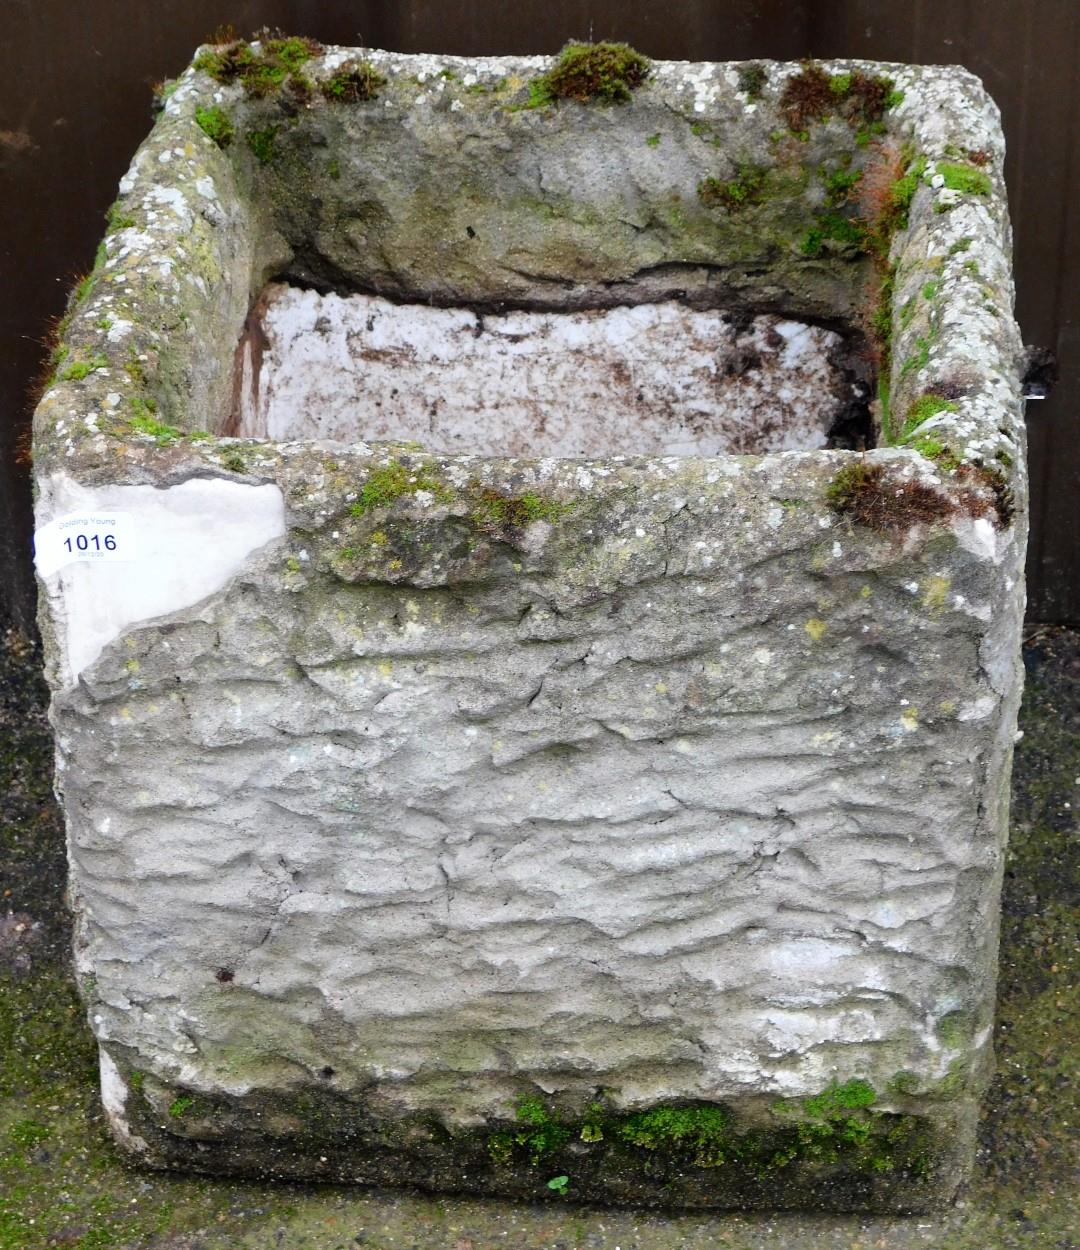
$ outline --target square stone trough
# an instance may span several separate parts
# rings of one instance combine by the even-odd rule
[[[618,47],[570,48],[560,60],[396,56],[280,39],[205,49],[174,85],[124,181],[95,270],[74,295],[36,421],[37,557],[82,987],[100,1050],[104,1106],[122,1147],[151,1166],[568,1200],[676,1206],[915,1210],[950,1200],[971,1162],[979,1097],[990,1070],[998,905],[1017,702],[1027,493],[999,114],[976,79],[957,67],[649,63]]]

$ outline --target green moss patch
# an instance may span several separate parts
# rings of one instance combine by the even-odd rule
[[[768,73],[764,65],[756,62],[752,62],[741,67],[738,76],[738,90],[753,101],[761,98],[768,80]]]
[[[602,42],[593,44],[571,43],[566,45],[553,66],[530,85],[530,105],[534,106],[568,98],[583,103],[595,102],[609,105],[628,101],[634,91],[646,81],[651,71],[651,61],[626,44]]]
[[[306,62],[322,53],[324,47],[316,41],[307,38],[282,36],[265,39],[256,47],[244,40],[238,40],[204,50],[195,58],[194,67],[208,74],[220,83],[240,82],[248,96],[264,97],[277,92],[291,75],[297,75]]]
[[[235,129],[232,122],[226,113],[218,105],[209,107],[197,107],[195,115],[196,122],[206,135],[216,143],[218,147],[223,149],[229,146],[235,137]]]
[[[156,1086],[153,1106],[144,1095],[131,1100],[132,1128],[168,1158],[207,1167],[219,1156],[273,1173],[285,1166],[294,1146],[305,1160],[315,1144],[344,1176],[400,1183],[419,1173],[428,1185],[460,1187],[464,1177],[470,1190],[549,1199],[569,1195],[586,1202],[615,1198],[647,1205],[760,1206],[802,1202],[840,1210],[891,1194],[895,1202],[926,1202],[940,1168],[951,1168],[949,1131],[919,1116],[879,1110],[870,1084],[859,1080],[831,1085],[816,1096],[770,1103],[759,1098],[738,1110],[710,1101],[665,1102],[631,1111],[616,1110],[602,1098],[573,1113],[534,1091],[517,1097],[510,1120],[474,1129],[453,1129],[422,1113],[395,1120],[374,1118],[328,1091],[303,1095],[304,1119],[311,1127],[298,1142],[266,1138],[259,1127],[269,1104],[258,1094],[241,1099],[201,1093],[195,1108],[191,1091]],[[165,1118],[152,1108],[171,1098]]]
[[[989,176],[985,171],[974,166],[944,162],[939,162],[936,167],[939,174],[943,177],[945,187],[961,193],[982,196],[990,196],[992,189],[992,184]]]
[[[818,216],[799,242],[799,249],[805,257],[817,257],[830,250],[862,252],[866,250],[867,234],[863,224],[837,212],[828,212]]]
[[[356,103],[374,100],[378,95],[379,91],[386,83],[386,78],[369,63],[364,61],[348,62],[333,73],[321,86],[322,93],[330,101],[342,103]]]
[[[806,1114],[815,1119],[828,1118],[849,1111],[871,1107],[877,1099],[876,1093],[869,1082],[858,1078],[842,1083],[833,1083],[818,1095],[802,1100],[801,1107]]]
[[[918,156],[908,167],[903,174],[893,183],[889,193],[889,208],[896,228],[906,227],[911,203],[925,173],[927,162],[925,156]]]
[[[862,171],[844,167],[829,173],[822,172],[821,178],[826,191],[828,204],[832,207],[837,208],[847,203],[862,177]]]
[[[140,409],[136,408],[128,423],[132,432],[149,436],[153,438],[161,445],[168,445],[183,437],[183,431],[178,428],[158,420],[152,415],[152,411],[144,407]]]
[[[834,513],[854,523],[882,534],[901,536],[917,525],[931,525],[960,515],[989,518],[998,529],[1010,525],[1014,514],[1012,492],[1004,473],[996,466],[957,463],[954,474],[954,490],[946,493],[922,482],[894,473],[884,465],[862,459],[847,463],[836,473],[826,489],[826,503]],[[945,468],[951,468],[952,452],[942,443],[941,457],[932,456]]]
[[[914,349],[911,353],[903,362],[900,368],[900,376],[904,377],[910,373],[917,373],[923,369],[929,364],[932,341],[931,335],[916,335],[914,342]]]
[[[388,464],[372,470],[360,491],[359,497],[350,507],[351,516],[359,517],[373,510],[388,507],[400,498],[426,491],[443,501],[451,497],[451,491],[425,467],[413,468],[401,462],[393,461]]]
[[[951,471],[957,468],[961,463],[960,459],[950,445],[933,435],[926,435],[909,441],[908,446],[925,458],[934,462],[944,469]]]
[[[247,142],[250,149],[260,164],[267,165],[274,159],[276,138],[280,128],[276,126],[271,126],[249,132],[247,136]]]
[[[936,1150],[926,1123],[917,1117],[875,1110],[876,1093],[868,1081],[854,1080],[832,1085],[814,1097],[777,1102],[766,1116],[741,1121],[723,1104],[704,1102],[661,1104],[635,1112],[620,1113],[593,1102],[579,1118],[564,1116],[537,1096],[524,1096],[517,1102],[517,1126],[480,1136],[496,1171],[524,1167],[549,1171],[558,1167],[575,1189],[592,1194],[606,1173],[625,1185],[633,1177],[649,1188],[673,1194],[700,1184],[721,1191],[726,1185],[773,1184],[782,1187],[806,1168],[838,1167],[853,1175],[872,1177],[897,1173],[917,1182],[931,1171]]]
[[[513,1160],[515,1146],[525,1149],[533,1166],[539,1165],[546,1155],[564,1146],[571,1138],[571,1129],[560,1123],[546,1107],[541,1099],[534,1096],[522,1096],[517,1102],[517,1116],[518,1126],[515,1130],[493,1133],[488,1140],[487,1149],[490,1157],[497,1166],[505,1166]]]
[[[119,200],[112,204],[106,213],[106,223],[107,233],[111,234],[135,226],[136,222],[135,217],[125,209]]]
[[[705,178],[697,187],[698,198],[707,206],[720,206],[731,212],[761,202],[765,199],[767,171],[766,167],[743,161],[737,167],[737,174],[734,179],[725,181],[712,177]]]
[[[904,441],[927,420],[942,412],[958,412],[958,405],[953,401],[934,392],[927,392],[916,399],[909,407],[899,435],[900,441]]]
[[[78,359],[66,366],[60,376],[63,381],[81,381],[93,373],[108,366],[108,361],[104,354],[97,353],[88,359]]]
[[[881,533],[900,535],[919,524],[928,524],[947,519],[955,513],[956,507],[949,498],[921,482],[891,477],[883,465],[864,460],[856,460],[842,467],[834,476],[826,490],[826,502],[833,512],[857,524]]]
[[[192,1110],[195,1104],[194,1098],[188,1095],[182,1095],[173,1100],[168,1109],[169,1116],[175,1119],[179,1119]]]
[[[624,1141],[652,1152],[660,1151],[692,1154],[695,1165],[703,1167],[716,1167],[724,1163],[731,1144],[731,1116],[723,1107],[709,1104],[686,1106],[660,1106],[619,1120],[612,1126],[612,1132]]]

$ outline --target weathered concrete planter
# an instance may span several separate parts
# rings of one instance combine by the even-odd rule
[[[945,67],[660,65],[613,103],[552,98],[545,58],[504,61],[363,54],[376,72],[341,73],[361,54],[283,45],[209,53],[181,79],[123,184],[98,267],[74,309],[35,427],[42,613],[71,851],[78,963],[101,1051],[104,1101],[119,1141],[154,1165],[652,1204],[916,1208],[949,1198],[970,1160],[977,1102],[990,1062],[997,905],[1019,676],[1025,481],[1000,133],[995,108],[970,74]]]

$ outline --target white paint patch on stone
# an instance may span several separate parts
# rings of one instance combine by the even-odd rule
[[[133,624],[168,615],[197,603],[225,585],[243,566],[251,554],[285,534],[284,500],[280,488],[271,484],[256,486],[218,479],[193,479],[162,490],[146,485],[82,486],[62,473],[43,480],[37,510],[38,529],[63,514],[86,511],[117,511],[131,514],[138,537],[137,559],[130,563],[74,563],[43,579],[61,657],[60,678],[65,687],[73,684],[107,644]]]
[[[124,1119],[124,1112],[128,1091],[127,1086],[111,1056],[103,1048],[99,1048],[99,1057],[103,1106],[110,1118]]]
[[[131,1133],[125,1110],[129,1091],[127,1085],[115,1063],[104,1047],[99,1047],[99,1063],[102,1104],[112,1129],[117,1136],[123,1143],[136,1150],[144,1152],[147,1148],[146,1142],[140,1137]]]
[[[1001,544],[998,539],[998,532],[988,518],[976,518],[969,523],[962,521],[954,526],[954,531],[961,546],[976,556],[998,564],[1002,558]]]
[[[842,340],[829,330],[763,315],[742,330],[720,310],[695,310],[673,302],[574,312],[517,312],[487,316],[468,309],[402,305],[369,295],[340,296],[274,284],[265,295],[265,346],[257,356],[248,342],[242,362],[242,438],[417,441],[434,450],[488,455],[751,454],[824,448],[835,411],[850,397],[850,384],[830,359]]]

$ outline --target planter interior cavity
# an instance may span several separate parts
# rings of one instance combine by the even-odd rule
[[[78,927],[76,957],[101,1053],[103,1100],[118,1141],[152,1166],[644,1205],[909,1210],[947,1202],[970,1164],[977,1104],[989,1070],[999,888],[1020,669],[1026,486],[1000,128],[993,102],[964,70],[910,66],[650,63],[618,45],[569,48],[558,60],[412,57],[280,39],[207,48],[164,94],[160,118],[124,179],[94,271],[75,293],[35,422],[38,570]]]
[[[823,448],[869,434],[867,389],[857,381],[858,369],[844,367],[844,339],[834,331],[770,316],[736,319],[720,310],[689,308],[675,301],[594,310],[487,313],[481,309],[400,304],[372,295],[337,296],[275,283],[267,288],[241,342],[228,432],[244,438],[415,441],[434,451],[516,456],[709,455]]]

